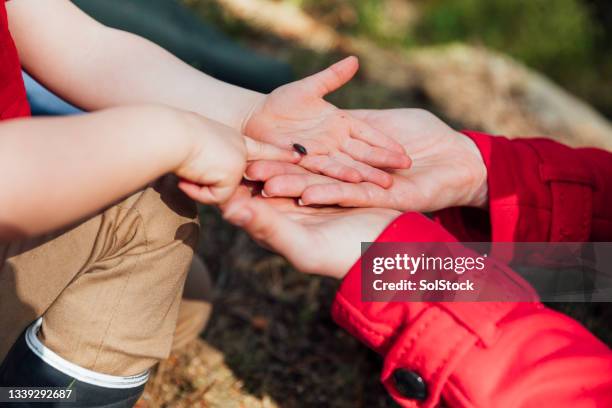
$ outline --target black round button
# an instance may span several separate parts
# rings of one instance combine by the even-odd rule
[[[417,373],[413,371],[405,369],[396,369],[393,373],[393,378],[395,383],[395,387],[402,396],[420,401],[423,401],[427,399],[427,385],[421,376]]]

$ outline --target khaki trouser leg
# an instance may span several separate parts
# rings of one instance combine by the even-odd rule
[[[0,362],[23,330],[38,316],[43,316],[43,325],[39,336],[46,346],[67,360],[93,371],[120,376],[134,375],[143,372],[168,355],[176,325],[183,286],[198,236],[196,206],[176,189],[174,180],[167,177],[77,226],[64,232],[37,239],[0,246]]]
[[[213,291],[212,282],[207,267],[198,256],[194,256],[187,278],[183,295],[179,309],[179,315],[172,345],[172,351],[178,350],[197,338],[198,338],[208,323],[212,312],[212,299]]]

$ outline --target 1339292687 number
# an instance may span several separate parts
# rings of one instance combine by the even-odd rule
[[[33,402],[37,401],[46,402],[61,402],[76,401],[76,397],[74,389],[54,387],[0,387],[0,402]]]

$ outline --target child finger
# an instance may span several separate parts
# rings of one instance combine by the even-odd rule
[[[410,167],[411,161],[406,154],[403,154],[383,148],[370,145],[360,140],[351,138],[346,141],[342,147],[343,151],[348,154],[357,161],[373,166],[381,168],[386,168],[405,169]]]
[[[244,177],[248,180],[253,181],[265,181],[272,177],[283,174],[307,174],[311,172],[298,165],[289,163],[273,161],[257,161],[248,164]]]
[[[273,160],[294,163],[299,162],[301,158],[300,154],[294,151],[284,149],[265,143],[260,142],[245,136],[245,143],[247,150],[247,161],[266,160]]]
[[[350,56],[313,75],[307,77],[299,81],[305,88],[314,90],[317,96],[322,97],[336,90],[351,80],[356,73],[359,67],[359,63],[357,58],[353,56]]]
[[[406,156],[405,150],[401,144],[391,137],[367,124],[363,121],[351,116],[351,136],[356,139],[362,140],[370,145],[380,147]]]
[[[220,202],[218,197],[216,197],[208,186],[201,186],[197,184],[186,181],[180,181],[178,184],[179,189],[181,189],[187,196],[196,201],[203,204],[207,204],[212,205],[217,204]]]
[[[240,183],[240,179],[234,180],[226,180],[225,182],[208,185],[201,185],[185,180],[179,181],[178,186],[184,193],[194,200],[203,204],[212,205],[219,205],[228,201],[237,189]]]

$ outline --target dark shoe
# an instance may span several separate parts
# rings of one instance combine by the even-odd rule
[[[52,351],[44,346],[36,336],[43,320],[39,320],[27,329],[14,345],[0,366],[0,387],[53,387],[71,389],[77,400],[70,402],[62,402],[0,403],[0,407],[31,407],[35,408],[50,407],[93,408],[103,407],[108,408],[126,408],[133,407],[143,392],[148,376],[148,372],[138,376],[128,377],[111,376],[94,372],[75,365],[63,359]]]

